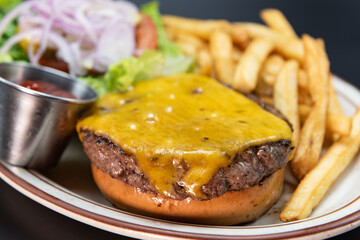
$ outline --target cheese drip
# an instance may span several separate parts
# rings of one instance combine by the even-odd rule
[[[228,166],[232,162],[232,157],[249,147],[263,144],[270,141],[291,140],[291,130],[286,122],[267,112],[251,100],[209,78],[197,75],[185,74],[139,82],[135,85],[134,89],[125,93],[113,93],[103,96],[97,103],[95,113],[79,122],[77,128],[92,130],[97,134],[106,136],[121,147],[127,153],[135,156],[143,173],[149,176],[151,185],[165,196],[171,197],[174,183],[181,185],[192,197],[205,198],[201,190],[202,186],[210,181],[213,175],[221,168]],[[184,165],[188,169],[182,169]]]

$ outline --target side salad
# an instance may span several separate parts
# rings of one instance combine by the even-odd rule
[[[114,91],[126,91],[136,82],[160,76],[189,72],[193,71],[195,63],[193,58],[182,54],[178,46],[167,38],[159,10],[158,2],[149,2],[139,8],[132,3],[127,1],[99,0],[40,0],[20,1],[0,0],[0,62],[23,61],[50,66],[66,66],[64,69],[90,85],[101,95]]]

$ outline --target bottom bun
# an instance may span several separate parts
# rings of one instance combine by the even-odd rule
[[[143,193],[139,189],[127,184],[120,180],[112,177],[99,169],[93,164],[91,164],[94,179],[100,190],[110,202],[111,202],[117,207],[132,212],[159,218],[184,222],[217,225],[232,225],[252,221],[258,218],[272,206],[279,198],[282,192],[285,168],[279,170],[265,179],[261,185],[256,185],[240,191],[229,191],[219,197],[204,201],[187,198],[183,200],[176,200],[152,193]]]

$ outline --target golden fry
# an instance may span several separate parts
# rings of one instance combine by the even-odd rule
[[[306,73],[303,69],[299,69],[298,76],[298,84],[299,88],[307,90],[308,86],[308,83]]]
[[[178,32],[175,39],[173,40],[176,42],[185,42],[192,45],[197,48],[200,48],[205,46],[206,45],[204,41],[197,37],[191,34],[186,33],[182,32]]]
[[[313,38],[304,34],[303,39],[305,50],[305,69],[308,76],[309,86],[309,90],[313,103],[313,107],[301,130],[298,147],[297,147],[294,158],[290,163],[291,168],[298,179],[302,179],[316,164],[320,155],[325,134],[326,124],[326,115],[328,106],[329,90],[329,62],[325,52],[316,42]]]
[[[234,66],[233,55],[233,46],[232,41],[230,35],[225,32],[220,30],[216,30],[211,34],[209,42],[210,47],[210,51],[214,61],[217,79],[226,84],[231,85],[233,81]]]
[[[273,49],[273,45],[270,41],[263,39],[254,39],[249,45],[236,67],[233,85],[234,89],[238,90],[244,93],[249,93],[255,89],[257,82],[260,69],[267,56],[268,56]]]
[[[183,54],[191,56],[195,57],[199,48],[195,45],[191,43],[184,41],[177,41],[176,43],[179,47],[182,53],[185,53]]]
[[[234,45],[232,56],[234,62],[237,63],[238,63],[243,54],[243,51],[237,47],[235,46]]]
[[[323,39],[321,38],[317,38],[316,41],[318,42],[319,46],[325,50],[325,43]]]
[[[300,129],[300,125],[298,105],[298,85],[297,81],[298,75],[298,70],[299,66],[297,61],[293,60],[288,60],[283,66],[281,70],[276,79],[274,87],[274,104],[277,109],[288,119],[291,124],[293,129],[293,133],[294,145],[296,147],[298,142]]]
[[[297,38],[297,36],[294,30],[282,12],[276,9],[265,9],[260,12],[260,16],[263,21],[270,27],[280,33],[287,37]]]
[[[326,118],[326,131],[332,134],[338,134],[344,136],[349,135],[351,128],[351,121],[349,117],[345,115],[341,114],[335,114],[328,112]],[[310,106],[302,104],[299,105],[300,118],[300,122],[304,123],[309,114],[310,114],[311,108]]]
[[[187,18],[169,15],[164,15],[162,18],[165,27],[169,27],[182,31],[190,33],[194,35],[203,39],[208,40],[213,31],[217,30],[215,29],[220,29],[226,31],[230,31],[231,27],[230,23],[224,20],[203,20]]]
[[[256,95],[260,96],[261,98],[265,97],[268,98],[272,98],[273,94],[273,85],[270,85],[266,83],[260,78],[259,77],[258,82],[254,91]]]
[[[198,66],[198,73],[208,76],[209,76],[212,74],[213,70],[213,62],[209,49],[206,47],[204,47],[199,50],[196,56],[196,58]]]
[[[280,219],[285,222],[303,219],[309,216],[313,210],[319,203],[331,186],[349,164],[358,151],[360,143],[360,109],[358,109],[352,120],[352,127],[350,135],[341,137],[340,139],[331,146],[320,160],[318,164],[311,170],[299,184],[290,200],[280,214]]]
[[[351,127],[351,123],[350,118],[342,114],[336,114],[328,113],[327,118],[326,128],[330,133],[337,134],[344,136],[348,135],[350,132]]]
[[[233,42],[239,46],[244,49],[248,46],[249,42],[249,35],[247,30],[246,29],[246,28],[232,24],[230,28],[229,27],[229,32],[232,38]]]
[[[292,58],[302,63],[304,58],[304,48],[301,40],[293,38],[288,38],[272,29],[260,24],[254,23],[237,23],[237,25],[245,28],[248,32],[250,39],[260,38],[264,38],[272,42],[275,46],[276,51],[283,55],[284,57],[288,58]]]
[[[329,95],[329,112],[335,114],[343,114],[343,112],[334,87],[332,82],[330,78],[330,83],[329,88],[330,86]]]
[[[307,88],[305,89],[304,89],[300,87],[299,87],[298,91],[299,104],[303,104],[306,105],[311,106],[312,102],[310,94]]]
[[[277,54],[272,54],[266,59],[264,63],[259,76],[260,80],[267,84],[271,86],[273,86],[275,82],[275,80],[278,74],[282,68],[285,61],[283,57]]]

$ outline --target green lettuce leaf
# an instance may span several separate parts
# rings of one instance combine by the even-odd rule
[[[108,92],[111,92],[119,90],[121,91],[125,91],[137,81],[139,81],[158,77],[162,75],[165,64],[165,59],[163,54],[157,51],[151,50],[146,50],[139,58],[131,57],[120,60],[119,62],[110,66],[108,70],[104,76],[93,76],[79,77],[79,79],[84,81],[87,83],[97,91],[100,96]]]
[[[22,2],[22,0],[0,0],[0,13],[4,15],[5,14],[11,10]]]
[[[76,77],[80,80],[83,81],[93,88],[97,92],[100,97],[108,92],[104,83],[104,76],[100,75],[88,75],[86,76],[82,76]]]
[[[132,85],[137,81],[148,79],[155,78],[162,75],[163,70],[165,62],[164,56],[160,52],[149,50],[143,53],[139,58],[133,57],[123,59],[115,64],[110,66],[107,72],[104,77],[105,83],[109,91],[114,90],[118,90],[125,91]]]
[[[166,56],[165,64],[162,75],[164,76],[169,75],[171,75],[183,73],[189,73],[194,72],[195,66],[195,59],[190,56],[180,55],[176,57]]]

